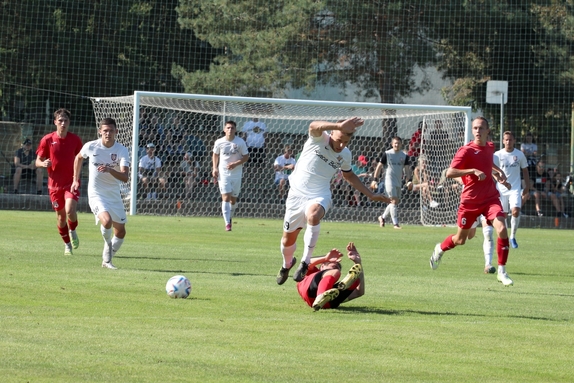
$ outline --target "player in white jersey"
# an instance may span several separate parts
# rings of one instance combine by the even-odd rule
[[[502,206],[505,212],[512,214],[511,219],[511,228],[509,238],[512,248],[519,248],[515,237],[519,225],[522,202],[527,200],[529,196],[530,180],[529,182],[528,163],[526,157],[523,152],[515,148],[515,138],[512,132],[506,130],[503,134],[503,142],[504,148],[495,152],[494,156],[498,158],[500,164],[499,167],[505,172],[508,182],[511,186],[510,190],[500,184],[496,184],[501,196]],[[521,173],[524,180],[524,189],[522,188]]]
[[[102,267],[116,269],[111,260],[123,243],[126,233],[125,226],[127,218],[120,192],[120,184],[129,180],[130,161],[129,153],[126,147],[116,141],[117,129],[115,120],[111,118],[105,118],[100,122],[99,129],[100,139],[88,142],[82,148],[76,157],[74,163],[74,173],[72,191],[79,189],[79,180],[84,158],[89,160],[89,176],[88,191],[89,205],[96,219],[96,224],[101,223],[100,229],[104,240],[103,260]]]
[[[331,179],[337,171],[341,168],[345,180],[356,189],[372,200],[389,203],[390,199],[382,195],[372,193],[351,169],[352,154],[347,146],[357,128],[363,125],[364,121],[356,116],[349,119],[335,123],[322,121],[313,121],[309,127],[309,137],[305,144],[293,172],[289,177],[290,189],[287,197],[283,231],[280,248],[283,258],[283,264],[277,276],[277,282],[280,286],[286,281],[289,275],[289,270],[296,264],[296,259],[293,255],[296,249],[296,240],[301,229],[306,226],[304,237],[304,243],[305,247],[300,265],[294,275],[294,280],[299,282],[305,277],[314,248],[317,242],[320,230],[320,222],[331,206],[332,201],[330,187]]]
[[[226,121],[224,129],[225,136],[215,140],[212,157],[212,174],[214,178],[218,180],[219,189],[222,197],[222,213],[226,226],[226,231],[232,231],[232,219],[238,197],[241,190],[243,164],[249,160],[249,155],[247,146],[244,140],[236,135],[236,123],[233,121]]]
[[[391,199],[391,203],[387,205],[386,209],[382,215],[378,217],[380,226],[384,228],[386,218],[390,215],[395,229],[401,229],[398,220],[397,204],[399,204],[402,193],[402,188],[403,170],[410,173],[410,168],[411,160],[409,156],[401,150],[402,146],[402,139],[396,136],[392,138],[392,149],[385,151],[378,163],[374,173],[375,182],[377,181],[382,170],[386,165],[385,178],[385,191],[387,195]],[[406,174],[406,178],[409,179],[409,174]],[[410,187],[413,187],[411,182]]]

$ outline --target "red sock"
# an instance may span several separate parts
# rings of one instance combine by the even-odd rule
[[[498,237],[497,241],[497,245],[498,265],[502,266],[506,265],[509,253],[509,239],[507,238],[503,239]]]
[[[68,220],[67,222],[69,227],[69,230],[75,230],[78,225],[78,221],[77,220],[72,222],[73,221]]]
[[[453,235],[449,235],[449,236],[445,238],[445,239],[441,244],[441,250],[443,251],[447,251],[452,249],[456,246],[452,239]]]
[[[62,238],[65,243],[70,243],[70,240],[68,227],[67,225],[63,227],[61,227],[57,226],[59,232]]]
[[[330,289],[333,288],[334,284],[337,282],[338,278],[334,278],[336,277],[331,275],[325,275],[321,280],[318,285],[317,292],[317,296]],[[330,303],[328,302],[323,306],[324,310],[326,308],[330,308]]]

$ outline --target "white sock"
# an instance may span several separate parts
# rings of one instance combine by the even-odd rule
[[[222,213],[226,224],[229,224],[231,221],[231,204],[232,203],[223,201],[222,204]]]
[[[237,201],[235,204],[231,204],[231,217],[233,217],[237,206]]]
[[[397,208],[396,204],[393,204],[393,203],[389,205],[390,207],[390,213],[393,224],[394,225],[398,225]]]
[[[392,204],[389,203],[386,207],[384,212],[382,216],[383,216],[384,219],[387,219],[388,215],[389,217],[390,211]]]
[[[106,229],[102,224],[100,227],[101,233],[105,241],[111,246],[112,235],[113,231],[112,228]]]
[[[124,242],[124,238],[119,238],[115,236],[113,236],[112,241],[112,248],[114,256],[115,254],[118,250],[119,250],[123,243]]]
[[[498,273],[500,274],[504,274],[505,272],[505,266],[503,265],[499,265],[498,268]]]
[[[296,243],[290,246],[286,247],[281,243],[280,247],[283,258],[283,263],[282,267],[285,268],[289,268],[291,265],[293,257],[293,255],[295,252],[297,246]]]
[[[483,248],[485,263],[485,265],[491,265],[493,252],[493,227],[485,224],[482,228],[484,238],[483,243]]]
[[[520,221],[520,215],[517,217],[512,216],[511,219],[511,229],[510,238],[515,238],[516,234]]]
[[[305,231],[304,238],[304,246],[305,246],[301,262],[306,262],[304,263],[309,264],[316,244],[317,243],[320,231],[320,224],[314,226],[308,225]]]

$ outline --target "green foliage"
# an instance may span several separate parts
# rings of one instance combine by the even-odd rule
[[[443,92],[452,105],[471,105],[476,109],[481,109],[488,115],[498,116],[500,106],[487,104],[485,98],[487,80],[501,80],[509,82],[509,102],[505,110],[508,128],[527,131],[537,131],[539,135],[568,125],[571,113],[572,89],[571,73],[574,48],[572,36],[572,5],[567,1],[537,1],[521,2],[492,0],[459,2],[437,1],[434,10],[438,16],[433,19],[429,29],[436,40],[435,46],[442,56],[438,68],[444,71],[444,75],[454,81],[454,85]],[[552,89],[552,96],[543,96],[548,89]]]
[[[315,254],[325,253],[333,247],[342,248],[353,239],[362,255],[366,278],[366,295],[335,310],[312,311],[299,297],[292,279],[277,287],[274,278],[280,266],[279,242],[282,226],[280,221],[236,218],[232,232],[224,232],[222,218],[201,218],[129,216],[126,240],[114,262],[120,268],[114,271],[101,268],[102,238],[91,214],[79,214],[81,246],[71,257],[63,257],[63,245],[55,228],[55,215],[51,212],[0,211],[0,231],[11,234],[0,243],[0,315],[2,326],[0,341],[2,382],[319,382],[485,382],[569,382],[574,373],[571,361],[574,268],[571,258],[571,235],[568,231],[520,229],[519,236],[520,249],[511,251],[508,270],[516,285],[506,289],[491,275],[482,274],[482,247],[479,238],[447,253],[438,271],[431,271],[427,262],[434,244],[453,230],[405,225],[401,231],[381,229],[378,225],[324,222]],[[163,291],[167,279],[176,274],[188,275],[194,287],[187,300],[170,300]],[[345,269],[351,261],[343,259]]]

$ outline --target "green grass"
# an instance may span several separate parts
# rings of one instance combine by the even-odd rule
[[[291,279],[279,287],[274,280],[280,265],[279,243],[282,225],[280,221],[236,218],[232,233],[224,232],[222,218],[129,217],[126,241],[114,263],[120,270],[101,269],[102,239],[91,215],[80,214],[80,246],[71,257],[63,257],[63,244],[56,231],[54,213],[0,211],[0,375],[3,382],[483,382],[570,382],[573,376],[574,265],[572,231],[520,229],[518,239],[521,248],[511,251],[507,270],[516,284],[505,289],[493,275],[484,275],[481,239],[477,238],[446,254],[439,269],[433,272],[427,263],[434,245],[454,229],[405,226],[401,231],[364,224],[323,222],[316,256],[334,247],[341,249],[352,239],[362,255],[366,278],[366,295],[337,309],[314,312],[301,300]],[[189,299],[172,301],[164,292],[165,282],[174,274],[185,274],[194,286]],[[302,234],[297,255],[301,254]]]

